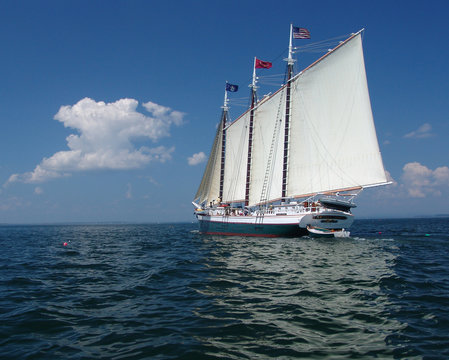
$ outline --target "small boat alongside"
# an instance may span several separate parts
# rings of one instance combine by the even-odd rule
[[[331,229],[308,226],[307,225],[307,230],[309,234],[309,236],[314,237],[323,237],[328,238],[339,237],[347,237],[351,236],[349,231],[345,231],[345,229]]]

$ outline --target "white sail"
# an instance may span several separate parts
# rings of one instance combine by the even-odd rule
[[[386,179],[374,126],[366,78],[361,39],[361,35],[357,34],[328,54],[294,78],[292,84],[292,118],[290,130],[290,139],[287,195],[294,197],[315,193],[362,187],[377,184],[386,183]]]
[[[266,100],[262,100],[255,110],[254,120],[251,177],[249,201],[250,206],[263,202],[281,198],[282,176],[282,169],[284,138],[285,98],[285,87]]]
[[[195,200],[201,203],[205,202],[208,204],[219,197],[220,176],[221,162],[222,138],[223,127],[220,121],[215,137],[214,141],[208,161],[203,177],[195,197]]]
[[[248,143],[248,129],[250,112],[248,111],[238,119],[231,124],[226,129],[226,141],[225,164],[225,175],[223,187],[223,202],[237,202],[245,200],[246,177],[247,165]]]

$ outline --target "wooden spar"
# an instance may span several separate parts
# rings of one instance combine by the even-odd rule
[[[293,54],[292,47],[292,38],[293,26],[294,25],[290,24],[289,51],[287,60],[287,70],[286,93],[286,108],[285,113],[284,136],[283,165],[282,178],[282,187],[281,196],[284,200],[287,194],[287,181],[288,169],[289,147],[290,118],[291,96],[291,82],[293,71],[293,67],[294,61],[292,55]]]
[[[287,192],[287,183],[288,165],[288,161],[289,141],[290,119],[290,107],[291,103],[290,99],[291,89],[291,80],[293,69],[293,63],[289,62],[287,70],[287,76],[286,99],[286,108],[285,117],[284,140],[283,162],[282,181],[282,188],[281,197],[285,199]]]
[[[249,202],[250,183],[251,179],[251,168],[252,148],[253,134],[254,112],[254,108],[256,100],[256,88],[254,85],[252,88],[251,107],[249,125],[248,151],[247,164],[246,184],[245,191],[245,206],[248,206]]]
[[[227,110],[228,110],[227,106],[224,106],[223,111],[222,118],[220,126],[222,126],[221,153],[220,175],[219,196],[220,199],[223,199],[224,175],[225,167],[225,155],[226,137],[226,133],[225,129],[227,116]]]

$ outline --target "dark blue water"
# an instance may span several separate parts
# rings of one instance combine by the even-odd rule
[[[0,226],[0,359],[260,359],[274,358],[339,359],[444,359],[449,358],[449,219],[411,219],[407,220],[357,220],[351,230],[351,239],[273,239],[200,236],[195,224],[145,225]]]

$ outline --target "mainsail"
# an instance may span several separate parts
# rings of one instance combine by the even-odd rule
[[[285,197],[297,198],[383,184],[387,182],[378,145],[372,114],[365,71],[360,31],[348,39],[290,80],[289,125],[288,147],[284,150],[284,136],[287,86],[285,85],[274,94],[255,105],[254,110],[251,161],[247,161],[250,110],[225,128],[220,123],[211,153],[196,199],[200,203],[213,201],[219,197],[220,177],[221,172],[223,186],[222,201],[228,203],[242,202],[245,198],[247,166],[251,167],[248,206],[281,200],[283,173],[286,169]],[[223,131],[225,131],[226,139],[224,162],[220,161]],[[287,155],[287,166],[283,168],[284,151]]]
[[[288,187],[288,196],[295,197],[310,194],[371,186],[387,182],[378,145],[372,114],[364,63],[361,35],[359,32],[294,78],[293,83],[292,116],[294,120],[291,124],[291,144],[289,160]]]

